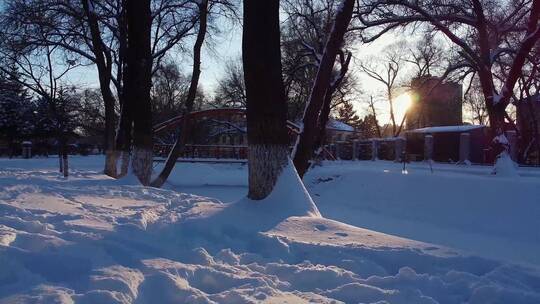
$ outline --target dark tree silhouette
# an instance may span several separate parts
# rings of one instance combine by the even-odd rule
[[[249,190],[248,197],[255,200],[262,200],[271,193],[278,178],[288,161],[288,135],[286,127],[287,108],[282,75],[280,41],[279,14],[279,0],[262,1],[258,0],[244,0],[244,19],[242,51],[247,101],[247,118],[249,177]]]
[[[343,41],[344,36],[352,16],[355,0],[344,0],[342,5],[336,16],[332,31],[326,45],[313,86],[309,100],[303,118],[303,128],[296,145],[294,156],[294,163],[299,175],[302,177],[308,169],[310,160],[312,156],[315,143],[318,135],[317,128],[318,122],[323,105],[325,96],[330,85],[334,63]]]
[[[152,128],[151,105],[150,95],[152,66],[151,41],[151,23],[152,19],[150,7],[150,0],[137,0],[139,1],[128,0],[126,3],[127,33],[128,41],[126,53],[127,57],[127,71],[124,89],[125,102],[132,104],[131,110],[133,121],[133,149],[132,166],[133,172],[144,186],[149,184],[152,171],[152,155],[153,151]]]

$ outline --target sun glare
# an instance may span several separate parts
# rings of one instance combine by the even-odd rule
[[[409,93],[403,93],[396,98],[393,105],[396,118],[401,120],[411,105],[412,101],[411,97]]]

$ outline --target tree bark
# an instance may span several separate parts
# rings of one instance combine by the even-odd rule
[[[110,54],[104,45],[98,23],[97,17],[90,7],[89,0],[82,0],[82,5],[86,15],[92,41],[92,51],[95,56],[95,61],[97,68],[100,87],[104,103],[105,111],[105,154],[106,158],[105,163],[104,173],[112,177],[117,177],[115,145],[115,138],[116,116],[114,108],[116,102],[110,87],[112,75],[112,59]]]
[[[59,141],[59,158],[60,172],[64,174],[62,175],[66,178],[67,178],[69,174],[68,157],[68,153],[67,140],[62,136]]]
[[[279,17],[279,0],[244,0],[244,21],[242,47],[243,65],[246,89],[247,107],[248,163],[249,192],[248,197],[254,200],[261,200],[268,196],[272,191],[278,178],[288,161],[288,148],[289,140],[286,126],[287,110],[285,91],[282,78]]]
[[[336,15],[332,31],[326,45],[308,103],[303,118],[303,128],[298,138],[294,153],[294,164],[299,175],[303,177],[309,166],[309,162],[312,156],[314,145],[317,135],[317,124],[321,110],[325,94],[330,83],[334,64],[338,52],[343,42],[343,38],[351,19],[355,0],[344,0]]]
[[[126,52],[127,58],[128,73],[125,75],[124,96],[127,98],[124,100],[134,106],[128,111],[132,114],[133,122],[133,145],[132,168],[133,172],[143,185],[148,185],[150,181],[152,171],[153,159],[152,123],[150,95],[152,59],[151,50],[151,15],[150,0],[131,0],[126,2],[127,31],[128,43]]]
[[[120,170],[118,177],[124,176],[128,173],[130,158],[132,139],[133,120],[131,112],[132,103],[126,99],[124,87],[125,85],[125,77],[128,73],[128,67],[126,62],[127,42],[127,33],[126,2],[129,0],[122,0],[122,7],[117,18],[119,26],[119,47],[117,75],[117,86],[119,103],[121,107],[120,119],[118,125],[118,129],[116,133],[116,154],[115,163],[120,156]]]
[[[201,52],[207,29],[207,14],[208,0],[202,0],[199,5],[199,29],[195,44],[194,45],[194,58],[192,75],[184,110],[181,131],[169,155],[162,171],[156,179],[152,181],[151,186],[156,187],[161,187],[165,181],[166,181],[174,167],[179,156],[183,151],[189,135],[190,128],[192,123],[189,114],[192,111],[196,96],[199,79],[200,78]]]
[[[128,172],[130,157],[132,138],[132,132],[133,120],[131,112],[131,101],[125,97],[123,92],[124,91],[120,92],[121,99],[121,111],[118,129],[116,136],[116,144],[117,156],[116,160],[120,155],[120,172],[118,173],[118,177],[125,176]],[[128,70],[127,67],[123,69],[126,76]]]

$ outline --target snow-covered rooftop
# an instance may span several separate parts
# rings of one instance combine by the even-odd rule
[[[354,127],[340,121],[330,118],[329,119],[326,125],[326,129],[335,130],[340,131],[353,132],[355,131]],[[303,127],[303,121],[298,121],[300,122],[290,123],[300,129],[304,128]]]
[[[417,129],[407,131],[407,133],[435,133],[456,132],[463,132],[486,127],[483,125],[458,125],[456,126],[446,126],[428,127]]]
[[[333,119],[329,119],[328,124],[327,122],[326,128],[329,129],[341,131],[354,132],[355,129],[351,126],[347,124],[337,120]]]

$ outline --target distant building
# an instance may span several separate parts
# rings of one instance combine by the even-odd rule
[[[412,103],[408,110],[406,124],[408,130],[436,126],[441,126],[462,125],[462,85],[454,82],[445,82],[439,83],[440,77],[426,76],[416,78],[412,80],[411,85],[413,91],[412,98]]]
[[[351,139],[355,136],[355,131],[354,127],[340,121],[330,118],[326,125],[326,139],[327,143],[332,143],[340,141],[347,141]]]

